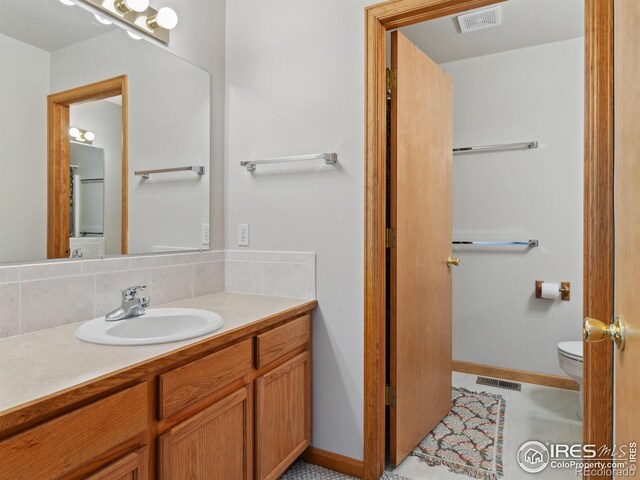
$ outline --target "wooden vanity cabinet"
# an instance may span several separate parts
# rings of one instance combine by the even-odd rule
[[[146,371],[137,378],[126,372],[120,385],[115,378],[107,378],[108,390],[75,408],[73,402],[58,416],[51,417],[17,433],[0,432],[0,480],[45,479],[84,480],[259,480],[276,479],[294,462],[311,443],[311,310],[315,303],[305,310],[265,325],[262,329],[256,326],[245,335],[236,334],[228,340],[217,339],[194,347],[193,354],[187,349],[151,362]],[[39,411],[46,411],[50,402],[57,406],[61,400],[54,397],[42,400]]]
[[[148,447],[143,447],[137,451],[129,454],[123,457],[104,468],[87,477],[86,480],[143,480],[148,479]]]
[[[252,432],[251,387],[247,386],[229,395],[161,435],[158,442],[158,465],[159,479],[164,480],[182,479],[205,480],[250,480],[252,476],[252,451],[253,437]]]
[[[311,438],[311,365],[309,352],[304,352],[271,371],[258,378],[255,383],[256,395],[256,407],[255,430],[256,439],[255,466],[257,480],[269,480],[278,478],[310,444]]]

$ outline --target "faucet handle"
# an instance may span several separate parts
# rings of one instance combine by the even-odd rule
[[[122,290],[122,296],[123,300],[132,300],[136,298],[139,291],[144,291],[147,287],[145,286],[132,286]]]

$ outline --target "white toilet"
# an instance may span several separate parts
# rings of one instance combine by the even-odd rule
[[[578,383],[580,390],[579,389],[580,406],[577,413],[579,418],[582,419],[582,398],[583,376],[583,342],[579,341],[568,341],[564,342],[560,342],[557,346],[558,357],[560,366],[564,372],[575,381]]]

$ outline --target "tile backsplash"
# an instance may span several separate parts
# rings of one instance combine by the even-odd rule
[[[315,253],[250,251],[211,251],[134,257],[122,257],[105,259],[50,262],[15,266],[0,266],[0,338],[27,333],[91,319],[105,314],[120,305],[122,288],[134,285],[148,285],[143,295],[151,297],[152,306],[223,291],[315,299]]]

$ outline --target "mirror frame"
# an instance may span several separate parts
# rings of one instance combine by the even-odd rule
[[[69,201],[70,189],[69,180],[70,158],[70,141],[69,137],[70,119],[70,106],[104,99],[122,95],[122,177],[121,254],[125,256],[128,252],[128,99],[127,74],[53,94],[47,97],[48,125],[47,142],[48,146],[47,213],[47,259],[70,258],[70,205]]]

